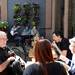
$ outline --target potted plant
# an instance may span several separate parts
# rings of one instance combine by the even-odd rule
[[[6,21],[0,21],[0,30],[6,31],[8,26],[8,22]]]
[[[22,18],[19,16],[16,18],[14,18],[14,21],[16,25],[21,25]]]
[[[21,8],[20,4],[15,4],[13,8],[15,14],[17,14],[21,12]]]
[[[28,14],[29,16],[31,8],[30,4],[24,4],[23,7],[23,9],[25,13],[23,14]]]

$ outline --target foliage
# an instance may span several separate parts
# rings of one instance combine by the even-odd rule
[[[20,13],[21,9],[21,8],[20,4],[15,4],[13,8],[15,14],[16,12],[16,14],[19,13]]]
[[[6,21],[0,21],[0,29],[7,29],[8,25],[8,22]]]
[[[37,4],[32,4],[28,3],[28,4],[21,5],[19,4],[15,4],[14,7],[14,15],[13,19],[14,17],[14,22],[16,22],[16,24],[22,25],[27,26],[25,25],[30,25],[30,27],[37,26],[39,25],[39,5]]]
[[[24,14],[29,15],[30,15],[31,7],[31,5],[29,4],[24,4],[23,7]]]
[[[22,20],[22,18],[20,17],[18,17],[13,20],[15,20],[15,24],[18,25],[20,25]]]

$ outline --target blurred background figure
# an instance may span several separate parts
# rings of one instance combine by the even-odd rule
[[[15,46],[19,46],[21,42],[22,38],[21,39],[21,34],[22,30],[20,25],[15,25],[11,28],[10,32],[12,39],[15,45]]]
[[[56,61],[60,60],[59,59],[60,54],[59,53],[55,47],[52,47],[52,51],[53,59]]]
[[[57,32],[53,32],[52,36],[53,42],[52,44],[55,46],[57,46],[61,53],[63,55],[69,58],[70,60],[72,56],[71,50],[70,52],[69,48],[69,44],[70,44],[68,39],[63,36],[62,32],[58,31]]]

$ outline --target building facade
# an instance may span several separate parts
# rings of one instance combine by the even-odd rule
[[[64,34],[65,37],[71,37],[75,36],[75,0],[28,0],[35,3],[38,3],[40,6],[40,23],[39,30],[41,35],[45,35],[47,38],[51,37],[53,31],[56,31],[61,30]],[[22,4],[27,2],[27,0],[0,0],[0,19],[3,20],[7,20],[11,26],[13,23],[13,9],[12,9],[14,4],[16,3],[20,3]]]

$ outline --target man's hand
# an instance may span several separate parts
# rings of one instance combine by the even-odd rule
[[[9,64],[9,63],[14,61],[15,59],[15,57],[9,57],[6,61],[1,64],[0,65],[0,72],[1,72],[6,69],[6,68]]]
[[[59,59],[60,59],[65,62],[69,59],[63,55],[60,55]]]
[[[15,57],[11,56],[13,57],[9,57],[7,60],[9,63],[13,61],[15,61]]]

